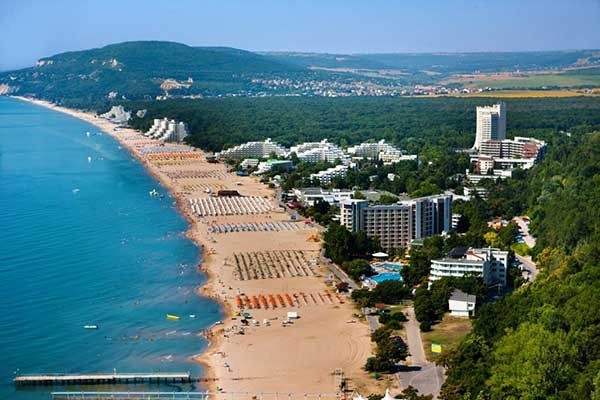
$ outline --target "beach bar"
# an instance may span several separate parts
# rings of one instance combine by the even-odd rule
[[[160,372],[158,373],[114,373],[104,374],[100,373],[96,374],[52,374],[30,375],[20,375],[15,377],[13,381],[16,386],[57,385],[84,385],[107,384],[154,383],[183,383],[192,381],[192,375],[188,372]]]

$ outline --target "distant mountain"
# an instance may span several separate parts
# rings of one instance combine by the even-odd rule
[[[373,70],[388,69],[390,66],[375,59],[370,59],[366,57],[357,55],[318,53],[288,52],[263,52],[258,53],[276,61],[280,61],[306,68],[343,69],[369,69]]]
[[[292,74],[302,72],[304,68],[247,51],[222,47],[192,47],[174,42],[141,41],[115,44],[95,49],[63,53],[40,59],[34,67],[0,74],[0,84],[4,84],[4,90],[20,94],[29,94],[57,101],[72,99],[88,99],[112,97],[134,99],[153,97],[163,94],[165,89],[182,94],[204,94],[215,95],[247,90],[253,77],[275,74]]]
[[[343,97],[348,96],[390,96],[411,94],[416,85],[447,85],[453,90],[469,85],[479,88],[484,87],[526,88],[567,87],[595,87],[600,80],[600,50],[552,51],[546,52],[418,54],[333,54],[282,52],[269,52],[257,53],[226,47],[193,47],[178,43],[159,41],[137,41],[109,45],[101,48],[64,53],[40,59],[34,67],[0,73],[0,94],[15,94],[39,97],[68,106],[102,108],[112,103],[128,100],[151,100],[159,96],[178,97],[266,96],[278,95]],[[459,76],[477,73],[507,72],[500,83],[496,76]],[[549,71],[556,75],[564,73],[567,68],[570,75],[550,76],[528,71]]]
[[[543,70],[600,65],[600,50],[573,50],[569,51],[506,52],[450,53],[400,53],[366,54],[328,54],[284,52],[268,52],[260,53],[273,59],[309,68],[344,69],[398,70],[408,73],[416,73],[426,71],[442,74],[530,70]]]

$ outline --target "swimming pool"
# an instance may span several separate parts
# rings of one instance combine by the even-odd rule
[[[397,263],[385,262],[386,263],[382,263],[380,266],[390,271],[397,271],[399,272],[402,268],[403,265],[401,263]]]
[[[377,283],[379,283],[383,281],[392,280],[402,280],[402,278],[400,274],[396,272],[387,272],[385,273],[381,273],[371,277],[369,278],[371,279]]]

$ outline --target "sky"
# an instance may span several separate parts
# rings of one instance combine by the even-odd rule
[[[0,71],[32,66],[37,59],[66,51],[86,49],[129,40],[169,40],[197,46],[228,46],[254,51],[289,51],[347,53],[522,51],[535,50],[600,49],[600,0],[282,0],[0,0]]]

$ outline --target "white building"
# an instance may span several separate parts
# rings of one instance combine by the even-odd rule
[[[150,138],[166,142],[177,142],[181,141],[188,136],[187,128],[183,122],[178,122],[174,120],[169,120],[166,118],[161,119],[154,119],[153,124],[149,130],[144,135]]]
[[[278,156],[285,156],[288,154],[288,150],[270,139],[266,139],[265,141],[254,141],[245,143],[231,148],[215,154],[216,158],[230,158],[234,159],[255,158],[269,158],[273,153]]]
[[[329,142],[326,139],[319,142],[306,142],[296,146],[292,146],[290,149],[290,153],[295,153],[300,161],[310,163],[315,163],[323,161],[329,162],[333,162],[339,159],[344,163],[348,163],[348,158],[341,148]]]
[[[455,289],[452,293],[448,301],[449,305],[449,310],[452,316],[463,317],[470,317],[474,316],[475,312],[476,300],[476,296],[465,293],[458,289]]]
[[[338,189],[327,190],[319,187],[306,188],[294,189],[293,191],[296,196],[297,200],[309,206],[313,206],[315,202],[321,200],[333,205],[338,205],[341,201],[351,199],[355,191]]]
[[[506,106],[504,102],[501,102],[492,106],[478,107],[476,109],[476,138],[473,148],[478,149],[484,141],[491,140],[502,140],[506,138]]]
[[[131,112],[126,111],[122,105],[118,105],[116,106],[112,106],[110,110],[105,113],[100,115],[100,117],[110,120],[116,123],[123,124],[128,122],[131,118]]]
[[[484,284],[489,285],[499,285],[506,287],[507,277],[509,252],[493,248],[478,249],[474,248],[458,247],[450,252],[447,257],[440,259],[432,260],[429,281],[433,282],[444,277],[462,277],[468,274],[474,274],[483,277]]]
[[[452,195],[440,195],[419,198],[403,201],[389,205],[369,205],[367,200],[344,200],[340,202],[340,223],[352,232],[363,231],[370,237],[377,237],[384,249],[407,248],[413,240],[432,236],[451,229],[452,213]]]
[[[496,158],[508,158],[531,159],[538,161],[544,153],[546,148],[546,144],[544,141],[527,137],[515,137],[514,139],[494,140],[492,139],[483,141],[480,145],[478,153],[482,155],[490,156]]]
[[[383,161],[384,165],[388,165],[396,163],[403,161],[414,161],[414,162],[418,161],[418,155],[405,155],[400,152],[396,153],[385,153],[383,152],[379,154],[379,160]]]
[[[248,159],[244,159],[240,164],[240,167],[245,169],[249,168],[253,168],[259,165],[259,159],[253,158],[246,158]]]
[[[392,145],[385,143],[385,140],[381,140],[378,142],[367,142],[354,146],[348,148],[347,152],[357,157],[375,159],[379,157],[380,153],[402,154],[401,150]]]
[[[310,180],[316,179],[321,183],[319,184],[325,185],[330,184],[335,178],[339,177],[344,178],[346,177],[349,166],[340,164],[336,166],[310,175]]]

